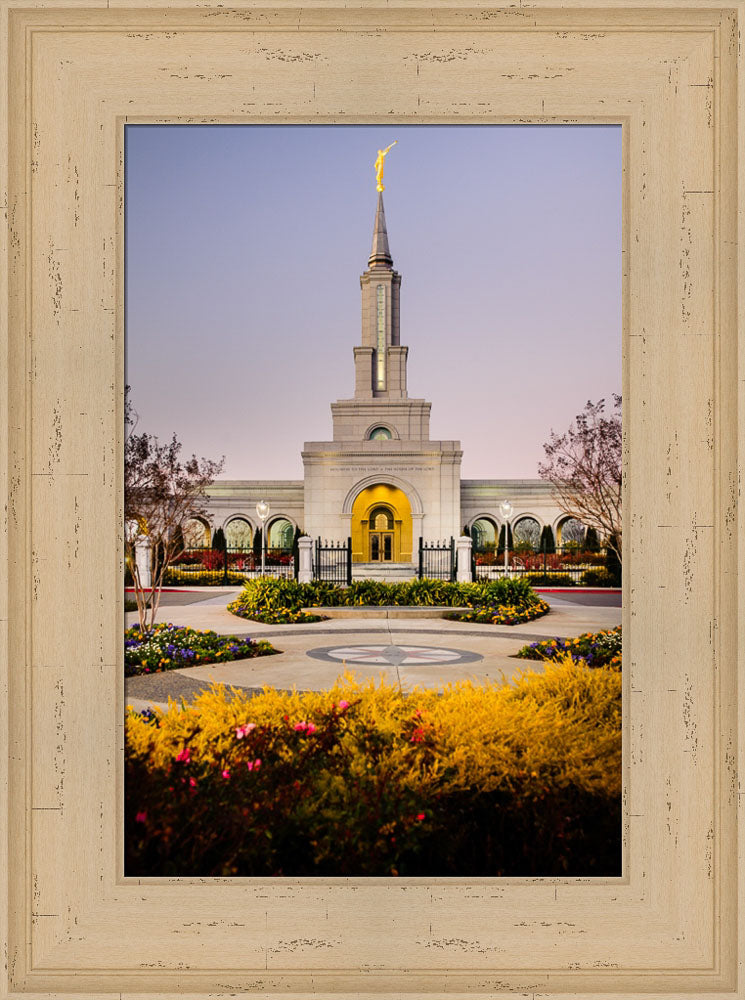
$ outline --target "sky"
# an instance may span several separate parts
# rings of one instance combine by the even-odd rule
[[[167,439],[175,431],[187,454],[226,459],[222,479],[302,479],[301,449],[305,440],[331,440],[330,402],[354,393],[353,348],[361,339],[360,275],[367,267],[377,198],[373,165],[379,148],[399,140],[385,161],[385,209],[393,265],[401,275],[401,343],[408,346],[408,396],[431,401],[431,439],[460,440],[463,450],[462,479],[534,478],[551,430],[564,431],[587,402],[621,392],[621,130],[619,126],[386,126],[127,125],[125,139],[125,283],[126,375],[141,430]]]

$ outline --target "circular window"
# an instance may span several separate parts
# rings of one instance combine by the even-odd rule
[[[369,435],[369,440],[388,440],[392,439],[392,433],[388,428],[380,426],[374,428]]]

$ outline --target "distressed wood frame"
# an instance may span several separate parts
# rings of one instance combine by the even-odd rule
[[[0,310],[7,385],[2,424],[8,578],[0,610],[5,665],[0,756],[9,808],[0,818],[9,871],[1,919],[8,938],[1,996],[201,997],[253,993],[276,997],[526,996],[531,997],[745,997],[738,945],[745,851],[738,816],[745,698],[738,707],[738,615],[745,614],[739,492],[745,371],[738,348],[743,271],[737,255],[743,205],[737,175],[745,138],[740,24],[744,2],[533,3],[503,9],[459,3],[435,9],[400,1],[335,8],[317,0],[300,9],[264,0],[221,6],[171,3],[5,2],[2,13],[3,106],[9,109],[1,188],[7,215],[7,309]],[[624,127],[624,435],[626,486],[624,625],[625,873],[618,879],[125,880],[121,875],[122,665],[121,461],[123,376],[122,141],[124,121],[255,122],[618,122]]]

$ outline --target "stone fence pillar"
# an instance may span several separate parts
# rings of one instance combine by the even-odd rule
[[[456,538],[457,568],[457,582],[471,582],[473,578],[472,575],[472,539],[466,536]]]
[[[298,570],[298,583],[308,583],[312,582],[313,576],[312,561],[313,539],[307,536],[302,536],[298,538],[299,563]]]
[[[139,538],[135,544],[135,558],[141,587],[144,589],[152,586],[152,556],[150,542],[145,538]]]

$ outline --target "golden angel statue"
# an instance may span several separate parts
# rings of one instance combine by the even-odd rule
[[[375,162],[375,166],[377,186],[377,191],[381,193],[384,189],[383,181],[384,163],[385,157],[397,142],[395,139],[385,150],[378,150],[378,154]]]

